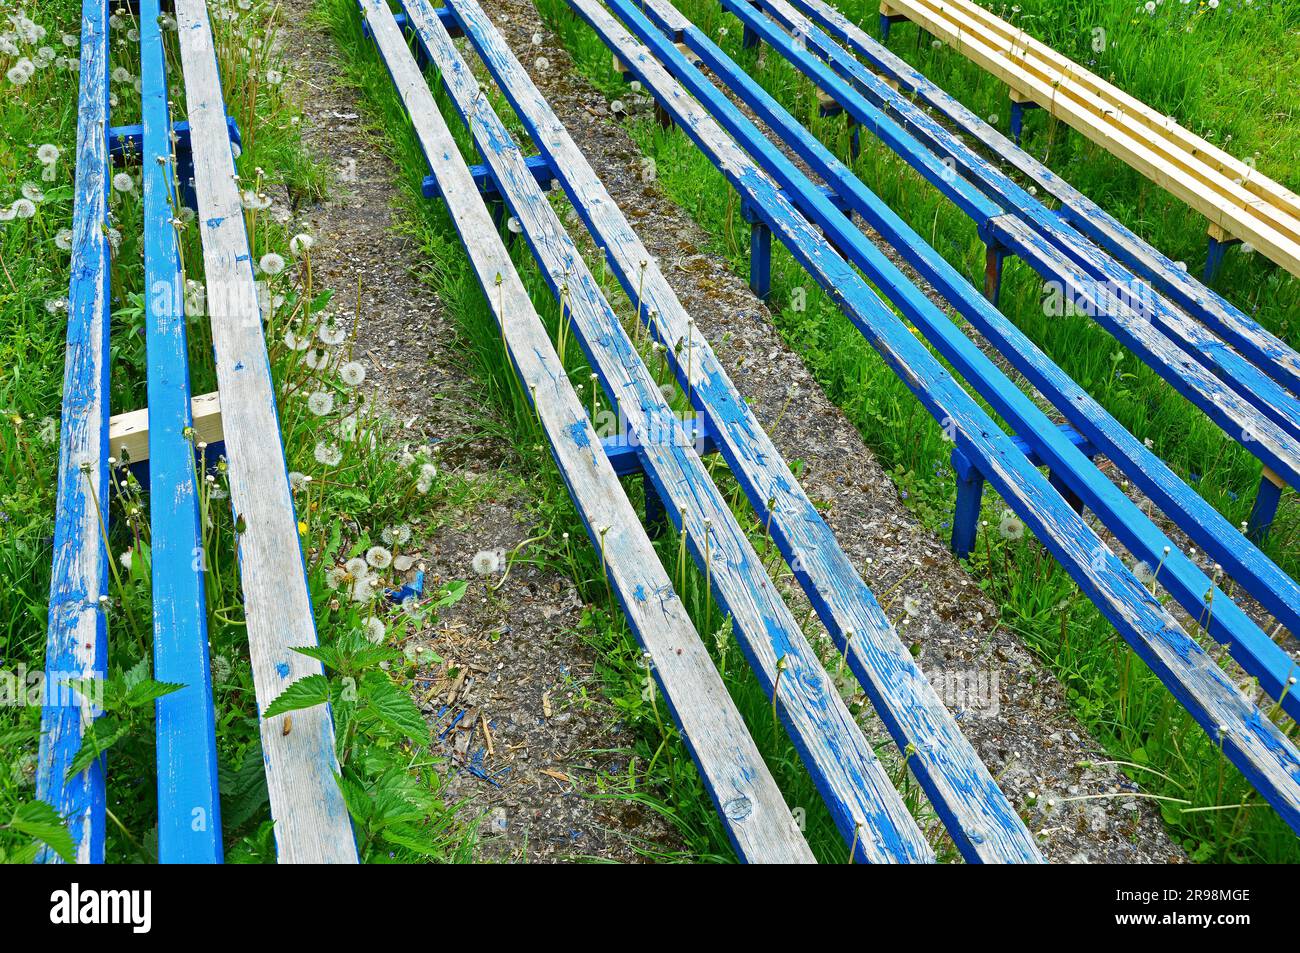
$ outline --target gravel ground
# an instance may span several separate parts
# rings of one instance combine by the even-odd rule
[[[802,483],[813,498],[824,502],[840,542],[892,615],[911,596],[921,608],[905,630],[926,672],[961,719],[964,730],[1013,803],[1024,810],[1051,860],[1086,862],[1170,862],[1184,859],[1148,803],[1128,795],[1136,786],[1110,768],[1079,766],[1105,757],[1070,713],[1061,687],[1010,631],[997,625],[997,610],[939,540],[917,523],[851,423],[824,395],[797,354],[783,343],[766,308],[721,259],[706,253],[707,239],[688,216],[642,175],[641,152],[611,116],[605,98],[581,78],[559,40],[548,31],[529,0],[500,0],[492,6],[497,24],[525,64],[544,56],[551,66],[533,77],[640,234],[760,420],[768,425],[780,415],[792,385],[799,387],[799,398],[789,403],[773,438],[787,459],[803,459]],[[873,717],[867,730],[884,735]]]
[[[647,850],[672,852],[681,846],[663,820],[643,808],[587,797],[597,771],[624,772],[632,738],[596,685],[594,653],[575,631],[583,606],[568,578],[519,565],[494,592],[503,569],[489,577],[475,576],[471,564],[477,552],[509,553],[534,534],[528,489],[510,470],[515,459],[505,442],[480,435],[492,417],[471,374],[472,360],[458,343],[455,322],[417,278],[418,250],[395,230],[394,185],[398,172],[381,150],[382,134],[367,128],[356,93],[335,83],[337,50],[327,32],[310,18],[314,0],[283,0],[280,33],[290,67],[288,81],[304,106],[303,134],[309,151],[332,172],[326,200],[296,209],[295,226],[316,236],[312,257],[316,283],[335,290],[340,315],[362,314],[355,353],[366,363],[371,394],[405,427],[407,440],[451,449],[439,454],[444,476],[468,480],[472,500],[460,511],[427,515],[420,554],[433,586],[468,577],[467,597],[410,640],[446,660],[421,672],[417,695],[439,737],[433,752],[445,758],[446,798],[479,825],[477,859],[547,861],[587,858],[635,862]]]

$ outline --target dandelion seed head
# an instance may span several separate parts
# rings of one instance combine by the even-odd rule
[[[285,268],[285,259],[277,253],[271,252],[264,255],[259,262],[259,267],[262,272],[270,276],[276,276],[283,272]]]
[[[310,394],[307,399],[307,405],[310,412],[317,416],[324,416],[328,414],[333,410],[334,404],[334,395],[326,391],[317,391]]]
[[[391,551],[382,546],[373,546],[368,549],[366,553],[366,562],[372,567],[376,569],[386,569],[391,565],[393,557]]]
[[[382,621],[374,617],[370,617],[365,623],[364,632],[367,639],[374,644],[382,644],[386,635],[386,629]]]
[[[361,363],[354,361],[349,361],[341,366],[339,370],[340,377],[346,385],[356,387],[365,381],[366,371],[364,367]]]
[[[124,194],[135,192],[135,182],[132,176],[128,173],[123,172],[115,174],[112,180],[112,188],[117,192]]]
[[[488,550],[478,551],[473,558],[471,564],[475,573],[482,576],[493,575],[499,570],[501,561],[498,551]]]

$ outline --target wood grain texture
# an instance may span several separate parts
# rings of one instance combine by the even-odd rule
[[[1232,761],[1290,825],[1300,830],[1300,756],[1287,738],[1235,686],[1218,665],[1137,580],[1005,434],[881,300],[855,269],[835,252],[822,233],[785,198],[778,184],[727,136],[702,103],[687,93],[660,64],[658,57],[680,69],[687,66],[676,50],[655,36],[648,37],[653,52],[636,41],[594,0],[570,0],[570,5],[618,55],[679,126],[714,163],[768,225],[796,259],[827,292],[933,416],[953,428],[958,448],[973,461],[1111,623]],[[814,191],[800,197],[830,221],[836,206]],[[849,235],[836,231],[831,239],[850,241]],[[637,11],[628,14],[653,30]]]
[[[161,863],[219,863],[223,856],[215,720],[208,649],[207,615],[202,550],[195,451],[186,429],[192,425],[183,276],[173,219],[179,214],[179,195],[174,176],[166,59],[159,19],[160,0],[140,0],[139,21],[143,134],[142,138],[147,382],[147,456],[151,461],[149,482],[154,678],[186,687],[156,701],[158,821],[158,856]]]
[[[107,0],[85,0],[82,13],[73,235],[51,583],[45,663],[46,682],[36,784],[38,798],[51,804],[66,819],[79,863],[103,863],[105,830],[104,758],[98,759],[86,770],[68,779],[67,772],[81,745],[84,730],[99,713],[91,701],[65,686],[71,680],[107,678],[107,624],[101,598],[108,599],[108,556],[103,547],[100,514],[107,520],[109,475],[108,471],[110,263],[107,233],[110,162],[108,152],[109,93]],[[47,849],[41,859],[56,863],[59,857]]]
[[[1090,139],[1196,210],[1230,234],[1249,242],[1292,274],[1300,275],[1300,213],[1286,207],[1284,196],[1254,193],[1245,183],[1262,176],[1256,171],[1240,185],[1166,134],[1173,125],[1166,120],[1154,128],[1130,117],[1136,112],[1087,88],[1097,84],[1097,77],[1077,81],[1088,71],[1054,53],[1055,64],[1036,52],[1021,30],[1012,38],[1001,36],[987,26],[988,15],[972,15],[966,0],[900,0],[893,8]]]
[[[150,459],[150,406],[136,410],[114,415],[110,418],[109,433],[109,449],[120,465],[124,463],[137,464]],[[211,445],[223,441],[219,394],[214,392],[190,398],[190,424],[195,430],[194,441]]]
[[[1300,485],[1300,442],[1296,437],[1300,406],[1274,383],[1217,340],[1207,341],[1202,329],[1064,223],[1006,175],[972,151],[946,128],[876,77],[783,0],[762,0],[761,5],[777,25],[736,0],[724,0],[724,7],[781,46],[786,56],[877,136],[974,218],[985,239],[1011,247],[1047,280],[1055,282],[1125,346],[1139,353],[1146,363],[1246,449],[1295,485]],[[991,215],[973,206],[967,190],[975,185],[1014,216]],[[798,31],[804,39],[801,49],[793,49],[783,31]],[[1021,219],[1038,238],[1027,241],[1014,220]],[[1221,365],[1225,377],[1220,377],[1205,364]],[[937,165],[947,173],[936,177],[930,170]]]
[[[250,656],[260,713],[293,681],[323,672],[319,663],[293,649],[318,644],[285,462],[248,241],[230,143],[211,26],[204,0],[175,0],[175,10],[188,107],[208,303],[229,468],[230,495],[234,514],[246,527],[237,540]],[[261,720],[262,747],[280,862],[354,863],[358,859],[350,819],[337,784],[333,726],[328,705]]]
[[[757,862],[810,862],[812,856],[628,500],[571,385],[450,132],[385,0],[359,0],[362,13],[397,88],[488,302],[501,328],[509,356],[538,416],[556,462],[594,545],[600,549],[608,578],[634,631],[650,654],[658,681],[740,857]],[[428,7],[411,6],[407,13],[427,16],[420,26],[442,38],[448,37]],[[516,150],[518,180],[536,188],[536,181]]]
[[[1267,604],[1279,606],[1279,618],[1300,623],[1300,587],[1170,471],[1059,368],[804,127],[720,50],[702,31],[660,14],[664,0],[645,0],[652,19],[686,37],[714,75],[737,96],[854,211],[858,213],[1018,369],[1069,418],[1119,465],[1158,485],[1157,500],[1172,500],[1175,513],[1190,515],[1189,530],[1210,539],[1207,549],[1224,565],[1244,570],[1238,580],[1250,582]],[[839,244],[842,253],[883,291],[1057,476],[1063,480],[1137,558],[1160,568],[1161,583],[1195,619],[1206,616],[1205,593],[1215,591],[1209,630],[1275,698],[1283,697],[1288,711],[1300,717],[1300,700],[1287,690],[1296,667],[1288,655],[1249,619],[1127,496],[1120,492],[1020,389],[888,259],[859,235],[853,244]],[[726,106],[714,116],[753,155],[771,147],[764,134],[736,109]],[[818,225],[839,225],[822,222],[816,210],[799,201],[797,192],[814,186],[792,163],[773,161],[766,166],[797,206]],[[695,95],[704,95],[705,76],[688,70],[678,77]],[[791,52],[783,36],[770,31],[766,36],[782,54]],[[611,0],[616,10],[626,1]]]
[[[1058,214],[1137,274],[1150,282],[1176,305],[1204,323],[1273,378],[1294,392],[1300,392],[1300,354],[1203,284],[1188,271],[1158,251],[1003,134],[920,73],[823,0],[790,0],[790,4],[867,62],[877,73],[915,96],[919,104],[934,110],[976,141],[1026,175],[1063,204]]]
[[[473,0],[452,0],[466,33],[541,153],[549,159],[559,181],[598,244],[646,324],[668,348],[665,353],[683,385],[705,415],[718,446],[761,519],[769,529],[842,651],[847,643],[851,665],[900,747],[912,751],[908,761],[968,861],[1015,862],[1042,860],[1037,846],[941,703],[875,599],[720,364],[707,340],[692,330],[690,319],[656,262],[514,55]],[[690,337],[695,343],[692,354],[678,353],[673,344]],[[619,404],[635,403],[639,398],[629,393]],[[674,26],[683,30],[692,25],[682,17]]]

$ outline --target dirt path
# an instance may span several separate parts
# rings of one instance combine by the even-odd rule
[[[633,744],[596,682],[594,654],[575,631],[584,606],[567,578],[518,565],[498,591],[488,592],[501,575],[477,576],[472,566],[476,553],[507,553],[534,534],[527,485],[511,474],[512,454],[505,442],[477,435],[490,414],[471,373],[473,358],[459,345],[456,324],[412,272],[422,267],[415,246],[397,233],[396,170],[381,148],[382,134],[368,129],[355,92],[335,83],[337,51],[328,33],[312,18],[313,0],[282,0],[281,40],[286,49],[287,81],[304,107],[303,134],[309,150],[332,174],[325,201],[296,209],[294,227],[315,236],[312,258],[317,286],[333,288],[338,314],[350,321],[360,301],[355,353],[367,366],[371,397],[392,412],[412,445],[433,444],[444,474],[467,479],[472,495],[463,509],[414,526],[431,583],[468,578],[468,595],[431,628],[415,633],[409,644],[430,648],[446,661],[421,672],[419,695],[439,738],[433,752],[447,759],[445,797],[469,819],[481,818],[477,858],[543,861],[588,857],[634,862],[637,844],[670,851],[679,847],[670,829],[650,812],[584,796],[596,771],[626,772],[626,762],[618,753]]]
[[[938,540],[915,520],[851,423],[824,395],[797,354],[783,343],[766,308],[722,259],[706,253],[707,237],[655,184],[642,180],[642,154],[624,130],[612,121],[605,98],[581,78],[561,42],[546,27],[529,0],[498,0],[492,7],[497,25],[526,66],[545,56],[550,68],[532,75],[634,226],[763,424],[770,425],[781,413],[793,386],[799,397],[789,402],[773,439],[787,458],[805,461],[800,480],[813,499],[826,502],[838,539],[887,608],[897,615],[905,597],[912,597],[920,609],[905,631],[916,644],[921,664],[1014,805],[1021,808],[1053,861],[1164,862],[1183,858],[1146,802],[1126,797],[1066,800],[1084,795],[1121,794],[1134,786],[1112,769],[1080,767],[1080,763],[1105,757],[1068,710],[1062,688],[1010,631],[996,626],[997,610]],[[873,718],[870,728],[883,738],[883,727]]]

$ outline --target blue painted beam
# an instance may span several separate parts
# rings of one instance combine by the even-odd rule
[[[150,481],[151,558],[155,678],[186,687],[156,701],[158,820],[158,857],[162,863],[219,863],[223,858],[214,707],[209,661],[203,549],[194,443],[187,434],[192,426],[183,273],[173,220],[180,202],[174,184],[166,57],[159,22],[159,0],[141,0],[140,19],[145,286],[150,289],[145,305]]]
[[[108,198],[111,169],[107,139],[109,104],[107,0],[84,0],[82,11],[80,78],[71,271],[50,598],[45,664],[46,683],[36,784],[38,798],[51,804],[66,821],[80,863],[103,863],[105,842],[104,757],[94,760],[86,770],[69,777],[69,769],[82,743],[83,731],[100,712],[93,702],[66,686],[70,680],[107,678],[107,612],[112,600],[108,585],[108,560],[112,558],[103,545],[100,517],[107,523],[110,475],[108,471],[110,287],[110,256],[107,242]],[[57,863],[58,856],[47,850],[41,859]]]
[[[486,200],[500,200],[500,193],[488,166],[484,164],[470,165],[471,177]],[[528,156],[525,162],[527,167],[539,185],[544,191],[549,189],[554,180],[554,175],[547,160],[541,155]],[[422,180],[422,194],[429,199],[441,198],[441,193],[435,176],[429,175]]]
[[[1029,464],[991,418],[879,298],[857,271],[833,252],[812,223],[778,193],[777,183],[763,170],[794,166],[770,143],[760,166],[741,151],[711,117],[733,107],[711,83],[689,97],[659,63],[667,63],[683,73],[690,66],[636,9],[620,2],[620,11],[651,49],[640,45],[594,0],[569,0],[573,7],[669,112],[676,123],[722,171],[730,183],[764,213],[773,232],[834,300],[934,417],[952,429],[958,446],[975,461],[1009,505],[1052,553],[1089,598],[1245,776],[1294,829],[1300,829],[1300,753],[1252,701],[1246,698],[1220,667],[1125,566],[1038,471]],[[858,232],[854,238],[839,212],[813,188],[796,189],[823,227],[831,226],[845,246],[880,255]]]
[[[602,438],[602,445],[616,474],[623,477],[645,474],[644,464],[637,443],[623,436]],[[698,448],[702,456],[711,455],[717,452],[715,439],[708,426],[706,419],[700,416],[690,417],[681,421],[683,439]]]
[[[1288,690],[1295,667],[1288,656],[1214,585],[1133,502],[1115,487],[994,364],[877,249],[838,215],[822,219],[821,192],[694,68],[679,70],[671,63],[670,70],[696,97],[720,103],[715,118],[754,156],[760,156],[787,196],[878,286],[1039,455],[1071,503],[1081,502],[1094,510],[1132,553],[1152,567],[1161,565],[1161,582],[1193,618],[1205,617],[1205,593],[1214,592],[1214,612],[1209,614],[1208,629],[1289,711],[1300,715],[1300,694]],[[1300,586],[1253,547],[1211,507],[1190,490],[984,299],[944,260],[702,32],[692,27],[685,30],[686,42],[720,80],[733,90],[789,147],[858,210],[872,226],[1086,434],[1094,446],[1130,468],[1177,512],[1192,510],[1196,520],[1211,528],[1209,549],[1284,620],[1300,622]],[[749,20],[756,32],[784,56],[797,56],[800,50],[766,18],[748,14],[747,3],[724,0],[728,8]],[[978,484],[968,480],[961,483],[960,516],[967,521]],[[646,0],[646,7],[661,23],[677,14],[659,0]],[[970,529],[954,526],[957,551],[966,550]],[[811,45],[818,39],[816,30],[803,23],[796,25]],[[682,31],[681,22],[666,24]]]
[[[1036,182],[1042,189],[1063,203],[1057,214],[1171,299],[1173,303],[1213,329],[1221,337],[1293,393],[1300,393],[1300,354],[1200,282],[1188,272],[1131,231],[1080,192],[881,44],[823,0],[791,0],[791,4],[869,63],[874,70],[898,83],[904,92],[914,95],[919,103],[952,121],[959,130]]]

